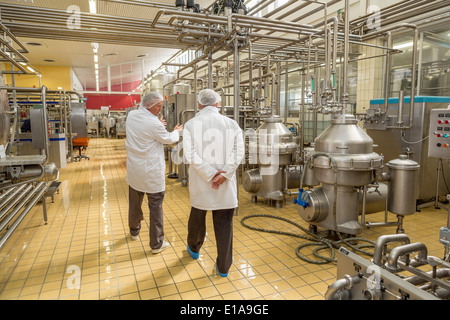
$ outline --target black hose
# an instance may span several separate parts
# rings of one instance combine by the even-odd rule
[[[360,249],[364,247],[373,247],[376,243],[366,238],[356,238],[344,239],[340,234],[340,240],[336,241],[333,241],[320,236],[310,231],[297,223],[282,217],[264,214],[247,215],[241,219],[241,225],[251,230],[282,235],[291,236],[307,240],[312,242],[300,244],[296,249],[296,253],[299,258],[304,261],[313,264],[326,264],[332,262],[338,262],[335,258],[335,249],[337,249],[344,243],[354,250],[368,255],[373,256],[371,253]],[[259,228],[248,225],[243,221],[253,218],[258,218],[256,217],[276,219],[292,224],[311,236],[311,237],[304,235],[295,233]],[[301,253],[301,250],[310,246],[319,246],[313,250],[313,255],[321,260],[316,260],[310,259]],[[370,243],[357,246],[350,244],[349,241],[362,241]],[[329,249],[330,255],[326,256],[319,254],[319,251]]]

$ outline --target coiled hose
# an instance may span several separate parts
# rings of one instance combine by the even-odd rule
[[[338,261],[335,258],[335,249],[338,249],[342,244],[346,244],[349,247],[358,252],[372,256],[372,253],[362,250],[362,248],[375,246],[375,242],[364,238],[356,238],[344,239],[338,231],[337,233],[340,239],[339,241],[333,241],[325,238],[313,233],[299,224],[295,222],[282,217],[264,214],[247,215],[241,219],[241,225],[251,230],[282,235],[291,236],[307,240],[312,242],[300,244],[296,249],[296,255],[303,261],[313,264],[325,264],[333,262],[334,263]],[[245,221],[252,218],[264,218],[277,219],[293,225],[297,227],[309,235],[310,237],[305,235],[283,231],[260,228],[251,226],[245,223]],[[313,250],[314,256],[321,260],[316,260],[310,259],[301,253],[302,249],[309,246],[319,246]],[[328,248],[331,254],[327,256],[319,254],[319,252]],[[355,246],[349,242],[360,241],[368,242],[368,244],[362,244]]]
[[[337,165],[335,160],[329,153],[318,152],[308,157],[304,165],[306,167],[309,161],[314,158],[320,156],[324,156],[329,158],[334,170],[334,193],[333,210],[336,234],[337,234],[340,240],[334,241],[325,238],[313,233],[302,226],[290,220],[278,216],[263,214],[258,214],[246,216],[241,219],[241,225],[252,230],[283,235],[298,237],[312,242],[299,245],[296,249],[297,256],[303,261],[314,264],[326,264],[332,262],[338,262],[335,258],[335,249],[337,249],[343,244],[345,244],[354,251],[371,256],[374,254],[361,249],[375,246],[375,242],[365,238],[356,238],[344,239],[341,233],[337,229],[336,217],[337,185]],[[311,236],[312,237],[294,233],[253,227],[248,225],[243,221],[257,217],[276,219],[292,224]],[[300,251],[304,248],[310,246],[318,246],[313,252],[314,256],[322,260],[312,260],[303,255]],[[329,258],[318,253],[318,252],[328,248],[330,252]],[[355,246],[349,242],[359,241],[368,242],[368,244],[362,244]],[[300,188],[303,187],[305,168],[301,175]]]

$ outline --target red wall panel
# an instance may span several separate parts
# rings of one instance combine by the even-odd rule
[[[127,95],[111,94],[86,94],[85,92],[84,97],[87,98],[86,105],[86,109],[99,109],[103,106],[111,106],[109,110],[124,110],[129,107],[133,107],[135,105],[135,101],[139,103],[140,101],[140,94]]]
[[[100,91],[99,93],[85,93],[83,97],[87,98],[86,105],[86,109],[99,109],[103,106],[111,106],[109,110],[123,110],[129,107],[133,107],[135,105],[135,101],[140,103],[140,93],[138,92],[129,95],[127,94],[109,94],[105,92]],[[111,91],[125,92],[129,92],[137,88],[141,81],[134,81],[136,82],[125,83],[111,86]],[[94,87],[86,90],[89,91],[95,91]],[[107,88],[100,88],[100,90],[107,90]]]

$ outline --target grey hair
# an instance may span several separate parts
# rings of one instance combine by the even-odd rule
[[[221,97],[218,93],[211,89],[204,89],[199,92],[197,100],[201,106],[214,106],[221,101]]]
[[[149,106],[148,109],[152,108],[153,106],[162,101],[163,101],[163,97],[160,93],[156,92],[149,92],[143,97],[142,102],[142,106],[144,106],[145,107],[148,102]]]

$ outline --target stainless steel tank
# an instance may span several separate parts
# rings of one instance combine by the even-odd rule
[[[178,83],[173,85],[173,94],[190,94],[191,92],[191,87],[189,84],[179,83]]]
[[[288,165],[292,163],[292,156],[298,147],[292,132],[283,124],[280,116],[274,115],[264,120],[263,124],[256,130],[256,136],[257,140],[253,139],[250,142],[249,147],[252,152],[253,161],[255,160],[258,165],[266,166],[273,164],[279,164],[279,166]]]
[[[389,169],[388,196],[388,211],[400,215],[409,215],[415,213],[416,209],[416,201],[418,193],[419,169],[420,167],[418,163],[410,159],[405,155],[400,155],[398,159],[393,159],[386,164]]]
[[[171,132],[177,124],[183,125],[195,116],[195,110],[196,98],[193,94],[189,94],[190,86],[182,84],[178,84],[174,86],[183,85],[184,89],[180,89],[183,93],[175,94],[169,95],[165,102],[163,114],[167,124],[166,129]],[[169,178],[178,179],[183,187],[187,187],[189,178],[188,175],[188,165],[178,160],[182,153],[177,145],[182,146],[182,137],[179,142],[175,144],[167,146],[165,149],[167,153],[169,171],[168,176]]]
[[[357,125],[357,121],[353,115],[338,116],[331,121],[331,125],[319,136],[315,139],[315,153],[321,152],[330,154],[336,161],[338,170],[337,183],[342,186],[363,186],[371,182],[373,170],[381,167],[383,162],[382,157],[373,151],[373,140]],[[334,172],[330,166],[330,159],[326,157],[316,157],[313,162],[315,179],[323,183],[330,184],[334,184]]]
[[[260,127],[249,135],[248,130],[247,133],[249,140],[249,164],[253,165],[257,165],[257,168],[245,171],[242,177],[243,186],[245,191],[251,194],[253,203],[257,201],[257,197],[274,200],[277,207],[280,207],[284,196],[285,188],[294,188],[299,186],[299,181],[300,167],[291,169],[287,167],[293,163],[293,156],[299,147],[295,137],[282,122],[281,116],[273,115],[266,119]]]
[[[383,157],[373,151],[373,140],[358,126],[357,121],[353,115],[336,115],[327,129],[315,139],[315,147],[305,164],[304,173],[308,171],[309,181],[319,182],[323,185],[305,191],[300,190],[298,201],[298,212],[303,219],[314,226],[354,235],[361,232],[361,226],[357,219],[360,211],[360,196],[357,188],[365,186],[374,181],[375,171],[381,168],[383,164]]]

